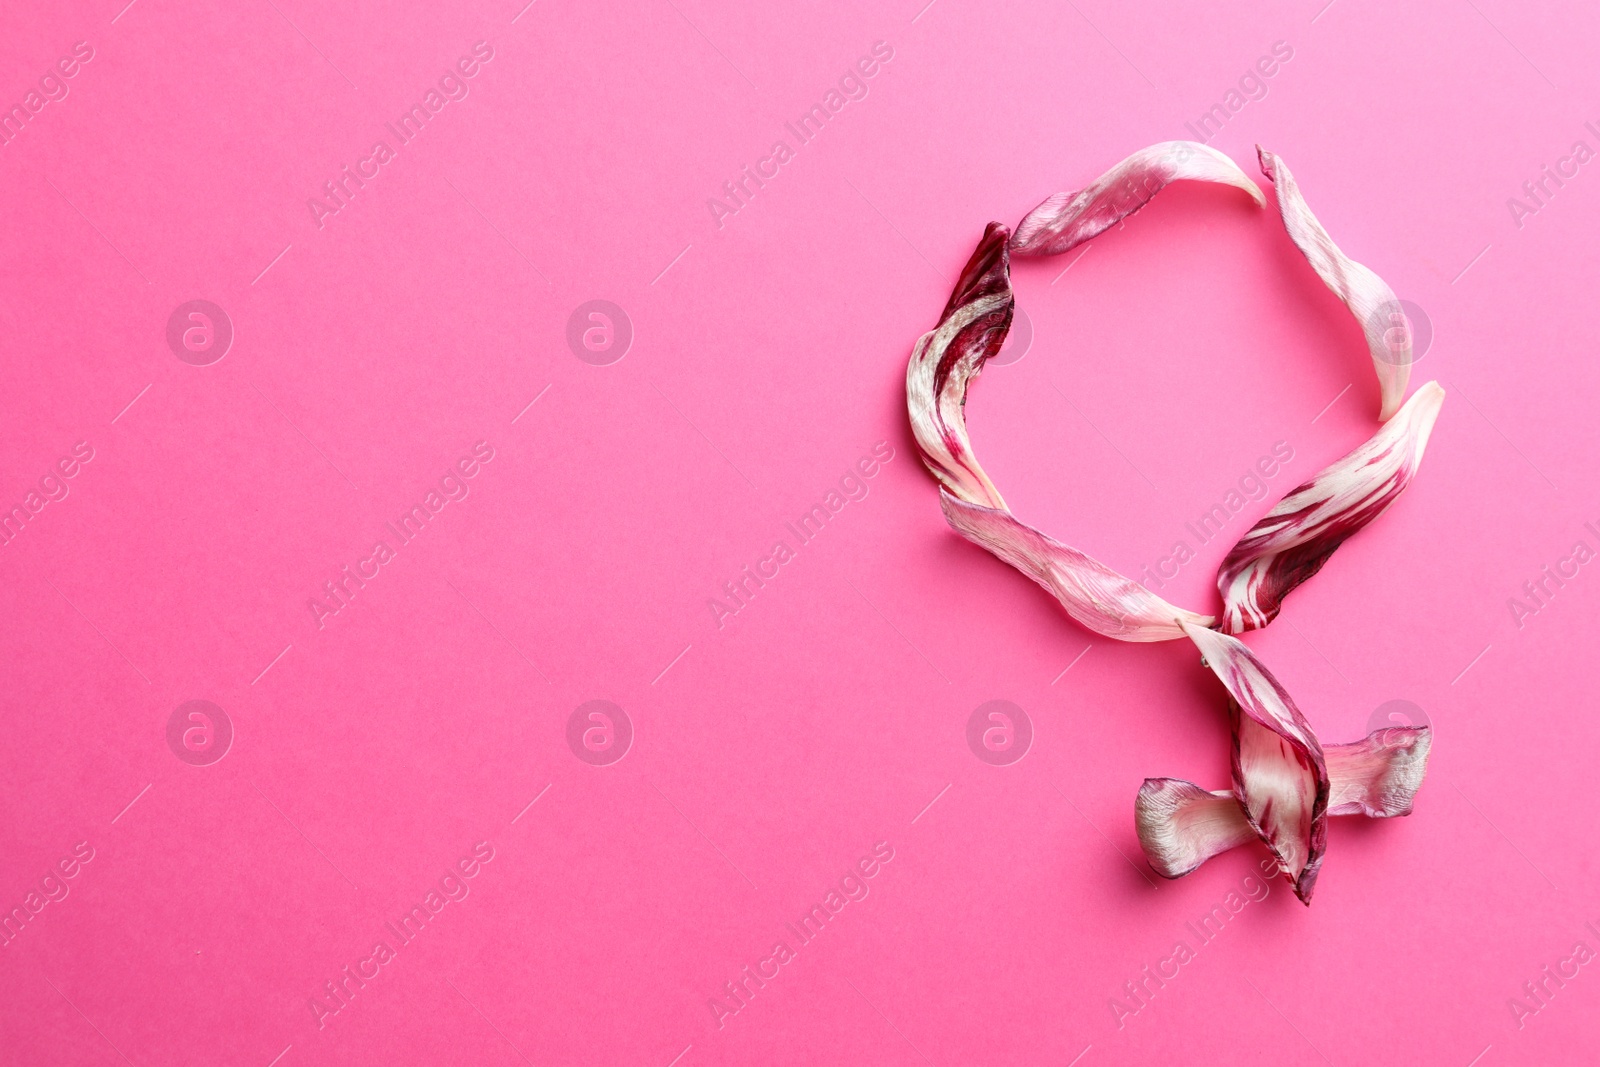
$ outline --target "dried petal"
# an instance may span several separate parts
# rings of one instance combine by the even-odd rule
[[[1058,543],[1015,519],[973,454],[963,418],[967,386],[1003,342],[1010,325],[1014,302],[1009,276],[1006,227],[991,223],[958,280],[936,328],[918,340],[907,369],[907,399],[912,428],[926,466],[942,484],[941,501],[947,518],[958,531],[1033,578],[1058,598],[1077,621],[1100,634],[1132,641],[1157,641],[1181,638],[1180,618],[1205,627],[1214,620],[1174,607],[1136,583],[1077,550]]]
[[[1414,797],[1422,782],[1431,745],[1431,729],[1424,726],[1380,728],[1362,740],[1347,744],[1326,746],[1324,751],[1330,780],[1329,815],[1360,814],[1380,818],[1410,815]]]
[[[1192,872],[1212,856],[1258,839],[1232,791],[1209,791],[1181,779],[1156,778],[1145,780],[1137,795],[1135,807],[1135,822],[1140,842],[1150,866],[1165,878],[1177,878]]]
[[[1175,180],[1210,181],[1234,186],[1248,192],[1260,207],[1265,202],[1260,190],[1229,157],[1214,149],[1193,141],[1171,141],[1150,146],[1127,157],[1083,190],[1054,194],[1028,213],[1019,224],[1010,246],[1016,255],[1049,256],[1059,254],[1091,238],[1142,208],[1154,195]]]
[[[1235,637],[1185,624],[1184,630],[1200,650],[1204,661],[1228,689],[1233,733],[1233,788],[1249,823],[1278,860],[1279,866],[1303,902],[1309,902],[1325,846],[1329,779],[1322,748],[1309,724],[1287,693],[1249,648]]]
[[[1014,307],[1007,249],[1008,230],[999,223],[990,223],[958,280],[936,327],[918,340],[907,368],[907,402],[912,429],[925,465],[947,490],[966,502],[1003,509],[1001,496],[972,454],[963,412],[969,382],[978,376],[984,362],[999,350],[1009,330]]]
[[[1291,172],[1280,158],[1257,146],[1262,173],[1275,185],[1279,207],[1288,234],[1323,281],[1346,305],[1363,329],[1380,385],[1381,397],[1380,420],[1388,420],[1399,408],[1405,394],[1412,361],[1411,330],[1393,290],[1369,268],[1343,254],[1308,207]]]
[[[1176,878],[1189,873],[1217,854],[1258,838],[1232,791],[1209,791],[1181,779],[1157,778],[1145,780],[1135,800],[1135,822],[1140,841],[1151,868],[1164,877]],[[1427,726],[1378,729],[1362,741],[1324,747],[1330,787],[1328,816],[1363,815],[1382,818],[1408,815],[1424,774],[1432,734]]]
[[[1025,574],[1050,592],[1080,624],[1105,636],[1133,642],[1154,642],[1184,637],[1184,623],[1204,629],[1214,620],[1175,606],[1079,550],[1060,543],[1016,519],[1009,511],[969,503],[941,490],[941,506],[950,525],[967,538]]]
[[[1320,276],[1362,322],[1382,388],[1384,427],[1371,440],[1291,493],[1232,549],[1219,576],[1227,633],[1207,628],[1212,620],[1175,607],[1113,569],[1017,520],[973,455],[963,416],[967,388],[1005,341],[1014,311],[1008,254],[1049,255],[1066,251],[1135,212],[1172,180],[1194,179],[1233,184],[1263,203],[1260,190],[1223,154],[1191,142],[1170,142],[1135,153],[1081,192],[1052,196],[1023,219],[1014,238],[998,223],[990,223],[952,292],[936,328],[918,340],[907,368],[907,407],[922,460],[941,484],[941,507],[953,528],[1042,585],[1083,625],[1103,635],[1136,642],[1190,637],[1230,694],[1233,789],[1215,793],[1177,779],[1148,779],[1135,802],[1139,835],[1153,866],[1168,878],[1183,875],[1218,852],[1257,837],[1268,847],[1299,898],[1309,904],[1325,848],[1329,814],[1406,815],[1425,771],[1431,736],[1426,728],[1391,728],[1325,751],[1288,693],[1233,632],[1263,626],[1279,612],[1284,595],[1318,570],[1342,541],[1388,508],[1414,477],[1444,393],[1432,382],[1402,407],[1411,359],[1410,329],[1392,292],[1372,271],[1344,256],[1311,213],[1286,165],[1260,149],[1262,171],[1275,185],[1287,231]]]
[[[1238,633],[1263,627],[1279,614],[1285,595],[1316,573],[1342,542],[1384,512],[1407,487],[1417,470],[1446,393],[1436,382],[1429,382],[1418,390],[1395,417],[1386,422],[1372,438],[1292,491],[1242,537],[1225,558],[1218,574],[1218,587],[1224,602],[1222,628],[1225,633]]]

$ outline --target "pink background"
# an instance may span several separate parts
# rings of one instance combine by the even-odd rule
[[[1571,1063],[1593,1057],[1600,974],[1585,965],[1521,1024],[1507,1002],[1583,943],[1600,950],[1600,877],[1593,860],[1595,565],[1518,624],[1507,602],[1600,525],[1594,420],[1597,163],[1518,221],[1506,202],[1600,123],[1599,20],[1585,5],[1340,0],[1143,11],[1105,1],[984,7],[964,0],[782,6],[687,0],[598,5],[549,0],[420,4],[93,0],[3,16],[0,104],[16,104],[81,40],[94,56],[0,153],[3,352],[0,505],[19,504],[80,440],[94,456],[0,553],[6,742],[0,760],[0,909],[19,908],[80,841],[93,854],[0,952],[0,1060],[8,1064],[714,1064]],[[903,364],[980,233],[1153,141],[1177,138],[1281,40],[1294,53],[1211,142],[1255,173],[1255,142],[1282,154],[1336,240],[1424,310],[1436,335],[1412,380],[1441,379],[1450,394],[1416,485],[1250,640],[1330,742],[1356,738],[1385,701],[1412,700],[1438,728],[1431,770],[1411,819],[1335,821],[1313,907],[1276,882],[1200,948],[1187,927],[1240,886],[1265,853],[1240,848],[1173,884],[1148,876],[1132,830],[1131,800],[1147,774],[1227,784],[1222,693],[1185,645],[1120,645],[1080,630],[1032,584],[948,531],[904,425]],[[1180,604],[1214,610],[1213,572],[1229,544],[1284,491],[1371,433],[1377,391],[1358,330],[1265,213],[1229,190],[1179,186],[1084,256],[1017,266],[1033,348],[983,376],[969,409],[977,449],[1019,515],[1131,574],[1154,562],[1277,441],[1295,457],[1165,591]],[[720,629],[708,603],[881,440],[894,453],[853,501]],[[481,440],[494,457],[337,615],[318,621],[307,604]],[[340,212],[317,221],[307,205],[480,40],[494,57]],[[494,857],[335,1014],[309,1005],[408,911],[481,841]],[[1035,736],[1020,763],[991,767],[967,748],[967,717],[992,698],[1023,707]],[[636,332],[625,359],[596,367],[568,350],[567,318],[592,298],[620,304]],[[167,347],[168,316],[194,298],[223,307],[237,335],[221,361],[194,367]],[[173,709],[196,698],[222,707],[236,734],[220,762],[185,764],[166,741]],[[595,767],[568,747],[567,719],[592,698],[621,706],[635,734],[624,759]],[[810,144],[785,130],[881,40],[893,55]],[[878,844],[892,856],[809,945],[786,929]],[[794,155],[746,206],[718,223],[706,202],[783,138]],[[708,1006],[782,939],[795,954],[736,1014]],[[1195,955],[1130,1018],[1111,1004],[1182,939]]]

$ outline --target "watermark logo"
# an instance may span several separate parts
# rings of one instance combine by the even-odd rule
[[[231,347],[234,336],[233,324],[225,311],[215,303],[200,298],[180,304],[170,315],[166,331],[167,343],[173,354],[182,361],[193,366],[206,366],[221,360]]]
[[[573,311],[567,323],[566,334],[568,346],[576,357],[589,365],[606,366],[618,362],[626,355],[633,339],[633,326],[627,313],[618,305],[608,300],[596,299],[585,302]]]
[[[193,766],[206,766],[216,763],[224,757],[230,748],[234,735],[233,725],[226,712],[215,703],[205,700],[192,700],[182,704],[174,710],[169,718],[166,731],[167,742],[172,752],[182,761]]]
[[[1034,328],[1030,318],[1022,308],[1015,307],[1010,329],[998,353],[985,362],[990,366],[1003,366],[1013,364],[1021,360],[1030,349],[1034,336]]]
[[[1367,726],[1368,733],[1381,729],[1401,727],[1431,727],[1431,722],[1428,716],[1419,705],[1405,699],[1395,699],[1386,702],[1377,707],[1369,718]]]
[[[626,712],[615,703],[602,699],[588,701],[576,708],[567,721],[566,732],[567,743],[575,756],[583,762],[596,766],[606,766],[620,761],[630,749],[634,736],[633,726]]]
[[[966,734],[968,746],[978,759],[993,766],[1008,766],[1021,760],[1030,749],[1034,734],[1032,722],[1025,710],[1013,702],[1001,699],[986,702],[974,710],[968,720]]]
[[[1430,348],[1434,333],[1431,319],[1419,305],[1409,299],[1385,300],[1368,318],[1366,325],[1368,334],[1375,332],[1381,335],[1383,343],[1377,354],[1379,358],[1392,365],[1409,365],[1420,361]]]

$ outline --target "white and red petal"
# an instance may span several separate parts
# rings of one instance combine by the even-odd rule
[[[1372,438],[1292,491],[1260,520],[1233,546],[1219,569],[1218,587],[1223,599],[1222,631],[1233,634],[1263,627],[1279,614],[1285,596],[1321,568],[1338,546],[1390,507],[1415,476],[1446,393],[1435,381],[1420,388],[1395,417],[1384,424]]]
[[[1150,867],[1166,878],[1176,878],[1191,872],[1211,857],[1258,838],[1233,791],[1209,791],[1182,779],[1156,778],[1143,782],[1135,801],[1135,826]],[[1400,727],[1379,729],[1358,742],[1324,747],[1330,787],[1328,816],[1363,815],[1380,818],[1409,815],[1424,775],[1431,739],[1429,727]]]
[[[1173,778],[1146,779],[1135,797],[1135,825],[1143,851],[1152,869],[1165,878],[1177,878],[1192,872],[1212,856],[1258,839],[1256,834],[1231,790],[1208,791],[1193,783]]]
[[[1287,232],[1319,277],[1346,305],[1363,330],[1380,384],[1381,399],[1380,420],[1388,420],[1399,408],[1405,394],[1413,356],[1411,330],[1394,291],[1372,270],[1344,254],[1309,208],[1293,176],[1281,158],[1257,146],[1262,173],[1274,184],[1279,207]]]
[[[1265,205],[1261,191],[1228,156],[1195,141],[1173,141],[1156,144],[1131,154],[1084,189],[1054,194],[1028,213],[1018,225],[1010,246],[1016,255],[1048,256],[1062,253],[1100,233],[1142,208],[1153,196],[1174,181],[1189,180],[1227,184],[1245,191],[1260,205]]]
[[[1330,781],[1329,815],[1364,815],[1377,818],[1405,816],[1411,813],[1415,795],[1422,783],[1431,745],[1431,729],[1425,726],[1379,728],[1360,741],[1347,744],[1325,746],[1324,750]]]
[[[1432,382],[1402,407],[1411,359],[1410,331],[1392,291],[1372,271],[1343,255],[1308,208],[1287,166],[1263,150],[1262,171],[1275,185],[1287,231],[1318,274],[1362,323],[1381,384],[1384,426],[1372,439],[1295,490],[1233,547],[1218,578],[1226,612],[1222,632],[1208,628],[1212,620],[1174,606],[1125,576],[1016,519],[974,456],[963,416],[968,386],[1004,342],[1015,310],[1008,255],[1051,255],[1065,251],[1130,215],[1173,180],[1205,180],[1235,185],[1262,203],[1261,191],[1225,156],[1200,144],[1172,142],[1136,152],[1083,191],[1050,197],[1023,220],[1014,237],[1001,224],[991,222],[960,276],[935,329],[918,340],[907,368],[907,408],[923,462],[941,484],[941,508],[953,528],[1046,588],[1080,624],[1106,636],[1135,642],[1190,637],[1230,694],[1233,789],[1215,793],[1177,779],[1147,779],[1135,805],[1140,839],[1153,866],[1167,878],[1183,875],[1217,853],[1255,838],[1265,843],[1301,901],[1310,903],[1325,847],[1329,814],[1405,815],[1423,778],[1431,736],[1426,728],[1391,728],[1326,751],[1281,684],[1234,634],[1264,625],[1278,614],[1284,596],[1318,570],[1340,543],[1389,507],[1415,474],[1445,394]]]
[[[1185,636],[1184,624],[1204,628],[1214,620],[1175,606],[1079,550],[1060,543],[1016,519],[1009,511],[969,503],[941,490],[941,506],[950,525],[970,541],[980,545],[1042,586],[1082,625],[1105,636],[1132,642],[1151,642],[1177,639]]]
[[[999,223],[990,223],[959,278],[936,327],[917,341],[907,368],[906,391],[911,426],[925,465],[948,491],[966,502],[1003,509],[1004,501],[973,455],[965,424],[963,410],[969,383],[980,374],[983,363],[999,350],[1009,330],[1014,308],[1007,248],[1009,231]]]
[[[1248,822],[1278,860],[1279,867],[1303,902],[1309,901],[1326,843],[1326,814],[1329,792],[1328,773],[1322,748],[1311,726],[1279,682],[1244,643],[1228,635],[1186,624],[1183,628],[1229,693],[1233,740],[1233,788]]]

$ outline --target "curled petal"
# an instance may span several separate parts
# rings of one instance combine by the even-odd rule
[[[1135,800],[1135,822],[1141,845],[1152,868],[1166,878],[1176,878],[1191,872],[1211,857],[1258,838],[1232,791],[1209,791],[1179,778],[1146,779]],[[1331,816],[1363,815],[1381,818],[1408,815],[1424,774],[1432,734],[1427,726],[1378,729],[1359,742],[1324,747],[1331,794],[1327,814]]]
[[[918,341],[907,369],[907,399],[912,428],[925,464],[941,483],[941,503],[947,519],[959,532],[1028,575],[1052,593],[1078,622],[1103,635],[1131,641],[1172,640],[1183,636],[1180,619],[1204,627],[1214,620],[1177,608],[1078,550],[1062,545],[1015,519],[973,454],[963,418],[967,386],[1003,342],[1011,321],[1015,301],[1010,283],[1006,227],[991,223],[958,280],[937,327]]]
[[[1079,550],[1060,543],[1016,519],[1010,512],[967,502],[941,490],[941,506],[950,525],[967,538],[1025,574],[1051,593],[1077,622],[1104,636],[1135,642],[1167,641],[1185,636],[1185,624],[1203,629],[1214,620],[1175,606]]]
[[[1175,180],[1207,181],[1235,186],[1247,192],[1260,207],[1265,202],[1260,190],[1229,157],[1214,149],[1192,141],[1172,141],[1153,145],[1128,156],[1083,190],[1055,194],[1030,211],[1019,224],[1010,245],[1014,254],[1044,256],[1060,254],[1091,238],[1142,208],[1154,195]]]
[[[1232,791],[1208,791],[1190,782],[1169,778],[1146,779],[1135,798],[1135,822],[1139,840],[1150,866],[1164,878],[1178,878],[1191,872],[1214,855],[1258,839]]]
[[[907,368],[907,400],[911,426],[925,465],[948,491],[966,502],[999,509],[1005,506],[998,491],[975,459],[965,425],[963,409],[968,385],[981,372],[982,364],[999,350],[1009,330],[1014,308],[1007,249],[1008,230],[999,223],[990,223],[958,280],[936,327],[917,341]]]
[[[1233,730],[1233,786],[1246,820],[1278,860],[1279,867],[1303,902],[1309,902],[1326,844],[1326,812],[1329,795],[1328,772],[1322,748],[1309,724],[1282,686],[1238,638],[1186,624],[1184,630],[1201,651],[1204,661],[1228,689]]]
[[[1329,815],[1361,814],[1378,818],[1405,816],[1411,813],[1414,797],[1422,782],[1431,745],[1431,729],[1425,726],[1383,728],[1374,731],[1361,741],[1325,747],[1325,754],[1330,782]]]
[[[1380,385],[1381,397],[1380,420],[1388,420],[1399,408],[1407,387],[1413,355],[1411,331],[1394,291],[1368,267],[1344,255],[1308,207],[1295,179],[1280,158],[1258,146],[1261,171],[1275,185],[1280,211],[1288,234],[1327,287],[1344,302],[1363,329]]]
[[[1409,485],[1418,468],[1446,393],[1436,382],[1429,382],[1418,390],[1395,417],[1386,422],[1372,438],[1292,491],[1242,537],[1225,558],[1218,573],[1218,587],[1224,603],[1222,630],[1229,634],[1265,627],[1279,613],[1285,595],[1316,573],[1342,542],[1384,512]]]

